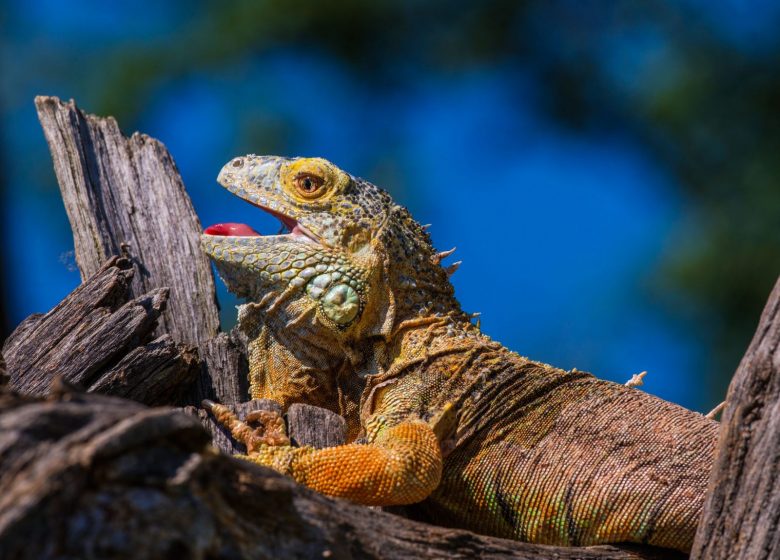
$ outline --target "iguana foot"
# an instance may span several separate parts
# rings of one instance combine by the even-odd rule
[[[286,424],[282,415],[275,411],[258,410],[250,413],[246,416],[245,422],[251,426],[257,426],[263,430],[263,442],[265,445],[278,446],[287,446],[291,445],[287,432]]]
[[[258,452],[262,446],[290,446],[290,441],[286,433],[286,427],[283,417],[275,411],[258,410],[248,414],[245,421],[241,421],[231,409],[221,404],[208,400],[204,400],[201,405],[214,415],[216,421],[227,429],[235,440],[245,445],[249,455]]]

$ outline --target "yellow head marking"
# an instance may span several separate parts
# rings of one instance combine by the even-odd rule
[[[328,161],[321,158],[304,158],[285,163],[280,170],[281,182],[285,191],[297,201],[304,203],[312,203],[327,200],[344,189],[349,181],[349,176]]]

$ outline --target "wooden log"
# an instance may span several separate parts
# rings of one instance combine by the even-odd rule
[[[703,512],[690,558],[703,559],[749,558],[755,560],[780,558],[780,280],[778,280],[763,311],[756,333],[731,382],[722,419],[718,447]]]
[[[6,341],[3,347],[12,389],[31,395],[42,395],[47,393],[54,378],[58,376],[97,391],[129,397],[150,404],[175,403],[192,383],[197,372],[198,364],[194,350],[186,345],[174,343],[168,335],[148,344],[157,321],[167,301],[167,289],[161,288],[129,300],[129,285],[134,272],[128,260],[115,257],[108,260],[103,267],[47,314],[33,316],[22,322]]]
[[[199,371],[200,363],[195,350],[185,345],[175,343],[169,335],[165,335],[145,345],[138,347],[126,354],[120,362],[105,373],[89,387],[89,391],[131,399],[151,406],[172,404],[185,402],[189,387]]]
[[[146,407],[128,400],[69,392],[67,388],[43,401],[0,392],[0,547],[0,558],[30,559],[47,558],[323,558],[385,558],[452,557],[623,560],[666,557],[660,553],[610,546],[563,548],[528,544],[435,527],[321,496],[265,468],[210,451],[209,437],[196,419],[170,409]]]
[[[229,333],[221,333],[215,337],[199,345],[198,351],[203,363],[202,371],[195,383],[189,401],[193,404],[199,404],[202,400],[207,399],[230,405],[244,402],[249,399],[249,369],[245,335],[235,328]]]
[[[156,335],[170,334],[175,341],[193,344],[203,343],[217,334],[219,322],[213,276],[209,261],[199,248],[201,227],[172,158],[161,142],[137,132],[129,138],[124,136],[113,118],[101,118],[81,112],[73,101],[64,104],[56,97],[39,96],[35,100],[38,115],[50,148],[59,185],[74,237],[76,260],[84,280],[96,273],[104,261],[113,255],[128,255],[140,272],[133,277],[130,289],[131,297],[137,297],[162,287],[170,289],[170,301],[160,320]]]

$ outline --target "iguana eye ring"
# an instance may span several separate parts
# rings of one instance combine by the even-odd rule
[[[294,180],[294,185],[301,196],[305,198],[313,198],[319,196],[321,190],[325,182],[323,178],[310,173],[301,173],[296,176]]]
[[[279,176],[281,185],[288,195],[301,202],[315,205],[330,198],[343,190],[349,182],[349,175],[340,170],[327,161],[320,158],[299,158],[283,163],[280,169]]]

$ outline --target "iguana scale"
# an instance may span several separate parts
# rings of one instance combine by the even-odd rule
[[[231,291],[249,301],[239,309],[239,326],[249,335],[250,395],[289,404],[303,402],[331,409],[347,419],[348,444],[325,449],[290,446],[280,423],[260,418],[260,428],[238,421],[226,407],[210,404],[210,408],[248,448],[246,459],[271,467],[322,493],[369,505],[414,504],[415,515],[446,525],[537,543],[583,545],[629,541],[690,550],[713,458],[717,424],[701,415],[634,389],[602,380],[577,370],[565,371],[517,355],[481,333],[457,302],[448,274],[424,229],[383,190],[318,158],[288,158],[252,155],[231,160],[217,178],[229,191],[280,219],[289,233],[263,237],[243,224],[220,224],[206,229],[201,244]]]

